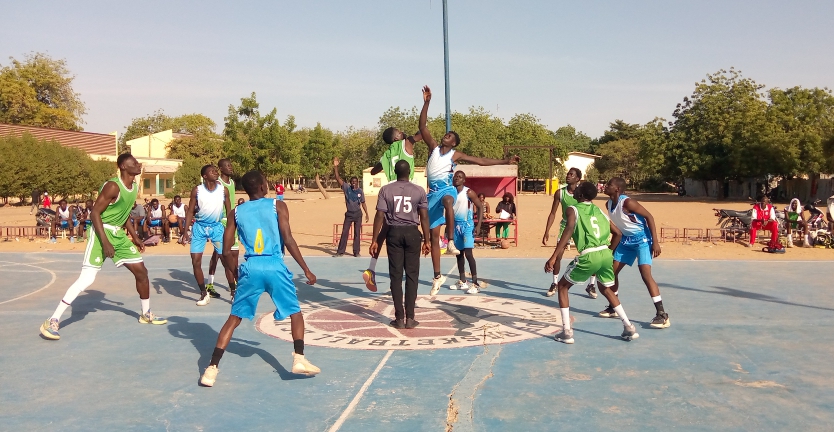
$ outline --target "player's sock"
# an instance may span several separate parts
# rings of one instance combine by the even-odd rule
[[[304,341],[303,339],[293,340],[294,348],[294,352],[299,355],[303,355],[304,353]]]
[[[652,297],[652,301],[653,301],[656,308],[657,313],[659,314],[664,312],[664,308],[662,302],[661,296],[659,294],[658,296]]]
[[[571,329],[569,312],[569,308],[560,308],[563,324],[563,329],[567,331]]]
[[[372,257],[369,265],[368,270],[375,271],[375,269],[377,262],[377,258],[374,258]]]
[[[559,277],[558,272],[554,272],[553,275],[553,283],[555,284],[559,283],[558,282]]]
[[[142,310],[142,314],[144,315],[148,313],[150,309],[150,300],[149,298],[147,299],[140,299],[141,303]]]
[[[219,362],[223,355],[225,351],[224,349],[219,348],[215,347],[212,356],[209,367],[210,366],[218,366]]]
[[[96,269],[83,268],[77,280],[70,286],[62,300],[59,304],[51,318],[59,320],[61,316],[80,293],[90,286],[94,282],[97,271]]]
[[[213,274],[209,274],[208,279],[208,284],[213,284],[214,280],[214,276]]]
[[[595,287],[597,283],[597,279],[595,275],[592,275],[588,282],[588,286],[593,286]]]
[[[621,304],[615,307],[614,306],[614,311],[616,311],[618,315],[621,319],[623,323],[624,326],[628,326],[631,325],[631,324],[627,317]]]

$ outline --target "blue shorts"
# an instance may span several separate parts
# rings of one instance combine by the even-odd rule
[[[430,189],[430,190],[427,196],[428,202],[428,213],[431,230],[441,225],[445,224],[445,211],[442,201],[445,196],[451,196],[455,201],[458,193],[457,189],[453,186],[447,185],[434,190]]]
[[[286,267],[282,257],[272,256],[255,256],[247,259],[239,268],[237,288],[231,310],[231,315],[252,320],[255,315],[258,302],[262,293],[269,294],[276,308],[273,315],[276,320],[282,320],[301,311],[291,273]]]
[[[639,265],[652,265],[652,259],[651,242],[647,240],[647,241],[640,243],[626,244],[620,243],[614,252],[613,257],[615,261],[631,266],[632,266],[636,258]]]
[[[149,226],[152,227],[157,227],[161,226],[161,220],[157,220],[159,219],[155,220],[151,220]]]
[[[277,197],[275,197],[279,200],[283,201],[284,200],[284,196],[282,193],[281,195],[277,195]]]
[[[474,248],[474,225],[473,221],[467,221],[455,220],[454,243],[458,249],[470,249]]]
[[[64,220],[61,220],[60,224],[61,228],[65,229],[69,228],[69,225],[68,221]],[[76,219],[74,222],[73,220],[73,227],[78,227],[79,223]]]
[[[192,235],[190,249],[190,253],[203,253],[206,241],[210,241],[218,254],[221,254],[223,247],[222,242],[225,229],[219,221],[212,224],[198,223],[194,223],[192,226]]]

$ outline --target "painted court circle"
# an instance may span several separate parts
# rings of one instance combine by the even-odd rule
[[[559,308],[540,305],[532,302],[474,295],[453,296],[447,295],[418,296],[414,318],[421,323],[418,328],[398,330],[388,325],[394,315],[393,303],[390,297],[369,298],[357,298],[302,304],[301,308],[305,318],[305,345],[366,350],[411,350],[457,348],[490,344],[505,344],[535,338],[551,336],[561,329],[562,322]],[[262,333],[291,342],[290,320],[275,321],[271,312],[258,317],[256,328]]]

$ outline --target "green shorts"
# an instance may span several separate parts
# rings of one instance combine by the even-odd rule
[[[240,247],[239,239],[238,238],[237,233],[235,233],[235,242],[231,248],[232,251],[238,251]],[[227,218],[223,217],[220,221],[224,228],[226,227],[227,222]]]
[[[615,276],[613,268],[613,255],[611,250],[606,246],[602,249],[581,254],[572,261],[566,269],[563,277],[569,282],[575,285],[588,280],[595,275],[602,286],[609,287],[613,286],[615,282]]]
[[[113,259],[115,266],[119,267],[125,264],[138,263],[144,262],[138,249],[123,228],[105,224],[104,229],[105,234],[108,240],[115,249],[115,253]],[[105,259],[101,242],[95,230],[91,228],[85,252],[82,268],[88,268],[101,269],[103,263]]]

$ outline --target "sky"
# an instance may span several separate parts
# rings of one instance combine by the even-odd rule
[[[377,126],[380,115],[390,107],[421,106],[421,86],[430,85],[434,94],[430,115],[444,114],[442,0],[260,1],[232,2],[207,1],[63,2],[0,0],[0,65],[9,65],[9,56],[21,60],[27,53],[40,52],[65,61],[76,78],[72,84],[87,107],[83,128],[91,132],[123,132],[133,119],[161,110],[171,116],[199,112],[215,120],[221,133],[230,106],[255,92],[263,113],[276,107],[279,119],[292,114],[300,127],[314,127],[317,122],[334,131]],[[568,124],[592,137],[600,136],[615,119],[642,124],[660,116],[669,120],[676,105],[709,73],[734,67],[766,87],[834,87],[834,2],[816,1],[527,1],[448,0],[451,111],[465,112],[471,107],[481,107],[507,121],[516,113],[532,113],[552,130]]]

